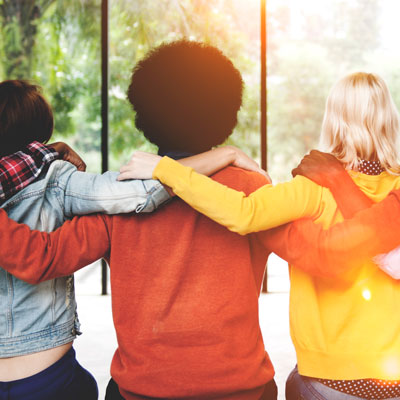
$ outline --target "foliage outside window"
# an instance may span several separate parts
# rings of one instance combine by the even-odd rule
[[[398,23],[389,16],[398,14],[396,0],[327,0],[322,2],[314,0],[268,0],[268,128],[269,170],[275,180],[289,179],[291,170],[305,153],[317,145],[326,96],[330,87],[339,77],[356,70],[374,71],[382,75],[388,83],[396,103],[400,106],[400,73],[397,67],[399,54],[388,33],[389,29],[396,31]],[[239,116],[239,124],[230,142],[242,148],[254,157],[259,157],[260,73],[259,0],[160,0],[154,1],[110,0],[110,114],[110,167],[116,169],[134,149],[154,150],[134,127],[134,115],[126,99],[126,91],[132,68],[148,49],[161,43],[184,37],[208,42],[220,48],[231,58],[244,76],[246,84],[244,103]],[[41,84],[55,111],[56,122],[55,137],[64,139],[81,151],[92,172],[100,169],[100,0],[0,0],[0,48],[1,52],[0,79],[29,78]]]

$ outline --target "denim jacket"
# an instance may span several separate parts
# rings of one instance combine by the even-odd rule
[[[58,159],[52,163],[48,169],[41,174],[37,180],[0,205],[12,219],[28,224],[30,227],[44,231],[52,231],[63,224],[65,220],[74,216],[98,212],[111,214],[133,212],[151,212],[159,205],[169,199],[169,195],[158,181],[148,180],[144,181],[136,180],[120,182],[116,181],[117,172],[108,172],[101,175],[78,172],[73,165]],[[0,358],[10,357],[29,354],[53,348],[71,342],[79,333],[79,323],[77,318],[73,276],[59,278],[36,285],[31,285],[20,280],[0,268]],[[15,247],[6,251],[18,251],[18,242]]]

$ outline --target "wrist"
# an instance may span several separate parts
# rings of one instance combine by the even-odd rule
[[[64,155],[65,151],[65,144],[62,142],[56,142],[52,143],[46,144],[49,148],[53,149],[58,155],[58,158],[62,159]]]
[[[352,181],[349,175],[344,168],[340,167],[338,168],[333,168],[331,172],[327,177],[327,184],[328,188],[333,188],[342,185],[344,181]]]
[[[227,165],[232,164],[234,164],[237,159],[239,154],[236,148],[233,146],[228,145],[220,148],[215,149],[223,151],[224,156],[227,162]]]
[[[63,143],[61,142],[54,142],[50,143],[45,144],[49,147],[51,147],[58,152],[61,150],[62,146]]]

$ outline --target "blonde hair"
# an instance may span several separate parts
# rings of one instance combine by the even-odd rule
[[[383,168],[390,173],[400,174],[398,142],[399,138],[399,114],[384,80],[375,74],[359,72],[347,76],[338,81],[333,87],[327,99],[321,134],[320,143],[322,150],[331,153],[346,165],[350,169],[358,169],[359,159],[368,160],[379,160]]]

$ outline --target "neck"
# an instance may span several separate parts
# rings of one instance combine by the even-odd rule
[[[175,160],[192,156],[196,153],[187,152],[179,150],[171,150],[159,149],[158,151],[158,155],[163,156],[167,156]]]

